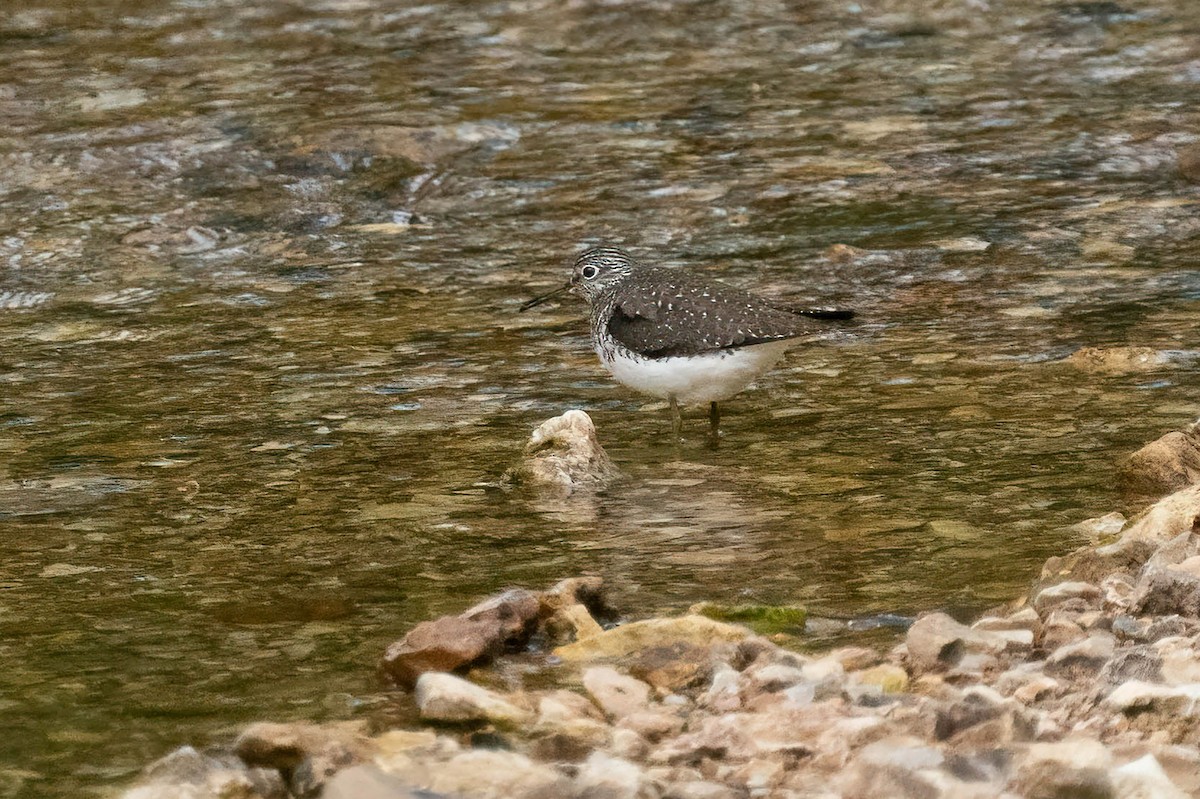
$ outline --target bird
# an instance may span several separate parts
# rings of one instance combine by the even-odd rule
[[[719,436],[720,418],[719,403],[741,392],[754,380],[773,367],[799,338],[818,332],[822,323],[852,319],[856,313],[850,309],[824,307],[791,309],[730,285],[700,278],[684,270],[645,265],[617,247],[603,246],[589,248],[576,258],[568,283],[520,305],[521,313],[569,291],[588,302],[591,340],[602,364],[618,382],[641,393],[669,401],[673,432],[677,440],[683,430],[679,404],[709,403],[710,434],[715,442]]]

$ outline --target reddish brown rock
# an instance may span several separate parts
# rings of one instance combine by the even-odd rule
[[[419,624],[401,640],[389,646],[381,663],[382,671],[400,686],[411,687],[422,673],[433,671],[452,671],[499,654],[505,647],[524,642],[536,628],[540,615],[541,604],[537,595],[524,589],[513,589],[487,600],[458,616],[450,616]]]

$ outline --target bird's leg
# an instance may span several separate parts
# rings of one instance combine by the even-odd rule
[[[710,412],[709,416],[711,437],[715,444],[719,437],[720,412],[718,402],[714,401],[710,403]]]
[[[682,420],[675,395],[670,395],[669,400],[672,422],[672,428],[673,434],[676,440],[681,439],[682,427]]]

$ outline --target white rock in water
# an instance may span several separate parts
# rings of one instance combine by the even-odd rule
[[[615,468],[598,440],[595,427],[589,416],[581,410],[570,410],[560,416],[547,420],[534,430],[524,449],[523,462],[506,473],[507,478],[523,484],[555,488],[568,494],[581,487],[601,488],[616,474]]]

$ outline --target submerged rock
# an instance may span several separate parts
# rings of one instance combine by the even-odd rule
[[[1148,347],[1083,347],[1065,359],[1064,363],[1085,371],[1103,374],[1121,374],[1159,369],[1168,361],[1164,355],[1158,351]]]
[[[583,488],[602,488],[616,475],[616,469],[598,439],[594,425],[588,414],[580,410],[571,410],[559,416],[549,419],[535,429],[525,447],[522,462],[507,472],[505,477],[512,482],[535,487],[548,488],[567,494]]]

